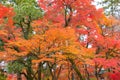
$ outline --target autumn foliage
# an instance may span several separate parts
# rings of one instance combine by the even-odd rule
[[[119,32],[115,31],[113,31],[114,24],[118,24],[119,21],[115,19],[114,20],[109,18],[104,14],[102,9],[98,9],[93,5],[92,4],[92,0],[38,0],[38,5],[44,13],[43,17],[35,20],[31,20],[31,22],[28,18],[28,23],[26,23],[27,21],[28,16],[25,17],[26,21],[24,24],[21,21],[20,26],[16,26],[14,20],[15,15],[18,15],[14,11],[12,7],[7,7],[0,4],[0,43],[4,43],[3,44],[0,48],[0,60],[5,62],[9,64],[9,63],[12,64],[11,67],[15,65],[13,72],[17,74],[17,78],[18,80],[22,80],[20,76],[24,76],[27,80],[84,80],[89,80],[93,79],[98,80],[104,78],[108,80],[119,80],[119,76],[115,75],[120,75],[119,70],[120,72],[120,58],[119,60],[120,54],[120,45]],[[17,65],[21,65],[21,66],[19,70]],[[27,25],[27,28],[26,26],[22,26],[22,25]],[[16,66],[15,63],[17,64]]]

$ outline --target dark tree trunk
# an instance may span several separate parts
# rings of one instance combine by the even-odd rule
[[[40,63],[39,62],[38,69],[38,80],[41,80],[41,68],[42,64]]]
[[[80,80],[84,80],[82,76],[82,75],[78,69],[76,65],[72,59],[69,59],[69,60],[71,63],[73,68],[77,74],[80,79]]]
[[[22,80],[21,75],[20,73],[17,73],[17,80]]]

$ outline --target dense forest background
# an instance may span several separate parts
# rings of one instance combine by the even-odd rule
[[[96,1],[90,0],[0,0],[0,63],[1,61],[0,68],[0,80],[119,80],[120,78],[120,13],[120,0],[103,0],[99,1],[95,0]],[[102,8],[97,8],[100,7]]]

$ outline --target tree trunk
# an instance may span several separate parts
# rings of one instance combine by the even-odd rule
[[[73,68],[77,74],[80,79],[80,80],[84,80],[81,74],[76,65],[72,59],[69,59],[69,60],[71,63]]]
[[[17,73],[17,80],[22,80],[21,75],[20,73]]]
[[[41,68],[42,64],[40,63],[39,62],[38,69],[38,80],[41,80]]]
[[[85,72],[87,76],[87,80],[90,80],[89,73],[87,69],[87,64],[85,64]]]

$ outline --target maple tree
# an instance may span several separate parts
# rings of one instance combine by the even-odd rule
[[[88,40],[84,41],[83,42],[85,47],[87,47],[89,43],[90,44],[94,44],[90,40],[89,38],[90,38],[92,37],[90,37],[88,36],[92,36],[95,37],[95,35],[101,35],[102,32],[101,27],[103,27],[99,25],[105,25],[103,24],[109,25],[109,21],[106,19],[104,15],[100,9],[98,10],[94,7],[96,6],[91,5],[91,2],[93,1],[87,1],[89,0],[84,1],[80,0],[64,0],[58,1],[54,0],[52,1],[46,0],[48,1],[43,0],[39,0],[40,6],[43,10],[45,10],[46,14],[45,12],[45,18],[57,24],[57,26],[71,27],[75,28],[78,34],[78,37],[82,35],[82,34],[85,35],[85,34],[89,37],[88,39]],[[79,73],[78,74],[80,78],[81,79],[83,78],[81,77],[80,76],[80,74],[78,70],[75,71]],[[73,60],[70,60],[73,66],[74,63]],[[51,15],[51,13],[54,13],[55,11],[55,14]],[[79,7],[76,6],[81,6]],[[85,50],[87,49],[83,49]]]
[[[108,30],[114,27],[110,26],[111,22],[103,13],[102,9],[98,9],[92,4],[92,0],[51,0],[53,1],[47,0],[38,0],[38,3],[44,14],[40,19],[38,19],[42,13],[39,15],[33,15],[40,12],[39,10],[35,10],[34,3],[31,6],[34,12],[29,11],[28,5],[24,5],[26,11],[30,12],[24,16],[24,11],[19,12],[17,8],[23,4],[20,2],[15,0],[17,5],[14,13],[13,8],[0,5],[0,25],[1,23],[0,30],[0,39],[3,47],[1,47],[0,56],[1,60],[6,61],[8,65],[9,72],[13,72],[17,74],[17,80],[21,80],[21,74],[23,74],[27,80],[40,80],[44,79],[57,80],[75,80],[73,79],[82,80],[86,79],[90,80],[93,75],[97,80],[102,77],[102,74],[106,74],[108,77],[110,72],[111,73],[119,74],[119,39],[116,32],[112,35],[112,30]],[[25,0],[22,0],[24,3],[30,3]],[[115,75],[110,74],[111,79]],[[102,73],[102,69],[107,71]],[[23,15],[19,17],[18,13]]]

